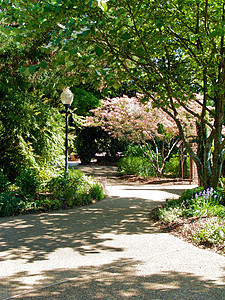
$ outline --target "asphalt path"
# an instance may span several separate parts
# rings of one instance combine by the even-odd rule
[[[92,175],[103,183],[108,193],[107,199],[89,206],[75,209],[46,213],[4,218],[0,218],[0,299],[138,299],[225,299],[225,257],[213,252],[196,247],[167,233],[161,232],[154,224],[149,217],[149,212],[158,205],[164,203],[165,199],[178,197],[181,191],[192,186],[176,185],[151,185],[131,183],[127,184],[116,178],[116,167],[96,166],[76,166],[88,175]]]

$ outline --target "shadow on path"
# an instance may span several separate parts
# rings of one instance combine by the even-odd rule
[[[225,299],[224,273],[225,259],[216,254],[204,251],[159,231],[149,219],[149,211],[162,202],[167,195],[177,195],[183,189],[168,187],[160,187],[161,191],[156,187],[140,186],[134,185],[124,186],[118,185],[108,186],[111,196],[103,201],[87,207],[42,214],[20,216],[0,219],[0,250],[0,300],[35,289],[37,290],[17,299],[183,299]],[[106,175],[106,169],[102,173]]]
[[[111,264],[102,266],[101,269],[87,267],[76,270],[76,275],[72,270],[64,271],[67,278],[71,278],[75,274],[77,277],[69,281],[32,292],[21,296],[15,299],[33,300],[66,299],[128,299],[183,299],[225,299],[225,285],[219,285],[210,280],[203,280],[202,278],[190,273],[183,273],[172,271],[159,273],[146,276],[135,276],[135,274],[139,261],[130,261],[121,259]],[[49,271],[44,275],[49,279],[43,283],[48,284],[54,279],[54,281],[60,280],[57,271]]]

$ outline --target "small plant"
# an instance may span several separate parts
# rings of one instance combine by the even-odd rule
[[[224,246],[225,238],[225,224],[223,220],[217,218],[213,218],[203,227],[205,228],[196,231],[193,236],[193,241],[197,242],[199,244],[207,244],[210,246],[216,244],[223,244]]]
[[[23,170],[20,175],[16,178],[15,183],[16,185],[20,190],[23,194],[28,195],[32,197],[34,197],[37,191],[40,186],[40,182],[37,175],[36,171],[32,170],[28,169],[30,170]]]
[[[159,220],[166,224],[174,222],[176,220],[183,215],[183,208],[178,206],[176,207],[171,207],[163,208],[159,208],[158,212],[157,212]]]
[[[173,200],[167,200],[166,205],[158,209],[157,214],[160,221],[168,225],[176,220],[179,227],[179,224],[186,224],[179,230],[187,237],[195,243],[204,245],[208,247],[211,247],[216,245],[217,249],[225,249],[225,207],[220,203],[224,203],[223,196],[221,189],[208,188],[205,191],[203,187],[193,189],[187,190],[183,192],[179,199]],[[179,222],[180,217],[181,219],[188,218],[186,222]]]
[[[166,174],[169,176],[174,177],[178,177],[182,175],[181,172],[181,164],[180,157],[179,153],[177,153],[173,155],[165,165],[164,172],[164,174]],[[189,159],[185,157],[184,158],[184,162],[186,163],[183,163],[184,175],[183,173],[184,178],[188,178],[189,176]]]
[[[7,176],[4,174],[3,175],[3,171],[0,170],[0,193],[8,190],[8,188],[10,184],[10,183]]]
[[[12,192],[2,192],[0,195],[0,216],[2,217],[14,215],[17,215],[24,211],[26,204],[23,200],[18,197],[19,196]]]
[[[1,176],[4,180],[4,188],[7,184],[8,188],[4,191],[0,192],[0,215],[1,217],[28,213],[45,211],[68,208],[83,205],[91,204],[93,200],[98,201],[102,200],[105,196],[101,185],[90,177],[86,176],[79,170],[69,170],[69,177],[67,178],[63,172],[57,172],[51,173],[51,178],[43,186],[41,190],[41,185],[35,172],[28,170],[22,172],[16,179],[15,189],[13,184],[8,186],[8,182],[5,176]]]
[[[102,200],[105,196],[103,191],[103,187],[97,182],[93,181],[92,178],[83,175],[83,173],[79,170],[70,170],[69,177],[65,177],[64,173],[59,173],[57,177],[51,179],[46,186],[46,190],[51,194],[50,199],[58,199],[61,203],[61,207],[71,207],[81,205],[90,204],[94,200]]]
[[[221,203],[222,198],[218,193],[217,191],[212,188],[208,188],[208,189],[200,191],[195,193],[194,197],[190,199],[185,199],[184,203],[186,207],[185,214],[187,216],[217,216],[218,214],[222,215],[225,214],[225,210],[223,206],[219,204]]]
[[[193,217],[212,216],[225,217],[225,207],[219,203],[223,200],[220,194],[220,193],[212,188],[205,190],[201,187],[198,188],[187,190],[183,192],[179,199],[173,200],[168,200],[165,206],[161,208],[159,208],[158,213],[159,219],[165,223],[169,223],[174,221],[180,217]]]

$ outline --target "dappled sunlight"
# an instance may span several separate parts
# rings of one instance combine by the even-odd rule
[[[52,281],[59,282],[60,278],[59,270],[47,271],[43,274],[43,278],[40,282],[39,288],[45,284],[46,288],[35,290],[26,294],[26,289],[24,292],[25,294],[17,298],[26,300],[31,299],[223,299],[225,295],[224,285],[219,285],[210,280],[205,280],[200,277],[188,272],[185,273],[173,271],[154,273],[144,276],[137,276],[135,271],[140,262],[123,259],[120,259],[109,264],[103,265],[100,268],[90,267],[79,268],[74,272],[70,270],[65,270],[65,277],[71,279],[63,281],[56,285],[51,285]],[[3,286],[8,285],[4,281]]]
[[[49,213],[19,216],[12,218],[2,218],[0,221],[2,230],[0,244],[1,244],[0,273],[3,281],[12,281],[10,290],[13,293],[25,286],[31,289],[39,284],[40,280],[46,282],[44,272],[58,269],[64,279],[64,269],[71,269],[76,273],[77,268],[92,266],[97,267],[103,264],[109,264],[116,260],[129,256],[126,249],[121,242],[115,244],[115,239],[121,235],[122,240],[126,240],[126,235],[131,237],[145,234],[150,235],[159,230],[153,227],[149,219],[149,210],[154,204],[139,198],[130,198],[110,197],[103,201],[90,206],[72,210],[58,211]]]
[[[94,298],[108,299],[138,297],[143,294],[148,299],[150,294],[152,299],[162,298],[170,291],[172,299],[189,288],[182,281],[198,283],[203,294],[209,289],[221,294],[225,260],[218,264],[218,257],[207,255],[208,259],[213,263],[213,270],[206,269],[210,263],[205,265],[203,250],[199,249],[194,250],[195,255],[188,262],[186,256],[190,257],[193,252],[192,244],[187,246],[185,242],[161,232],[149,217],[149,212],[167,198],[176,197],[181,191],[182,187],[160,187],[145,185],[138,186],[134,184],[126,185],[117,184],[113,186],[107,185],[109,196],[103,201],[84,207],[47,213],[1,218],[0,244],[1,248],[0,259],[0,274],[1,278],[0,293],[2,300],[11,296],[36,290],[30,294],[23,295],[21,299],[41,299],[37,296],[50,299],[60,298],[66,299],[66,293],[72,293],[74,299],[84,299]],[[197,262],[201,262],[202,267],[199,271]],[[197,294],[197,284],[193,291]],[[215,270],[218,277],[213,276]],[[213,277],[216,282],[210,281]]]
[[[118,197],[111,197],[101,203],[78,209],[43,214],[20,216],[14,218],[14,222],[11,218],[2,218],[0,221],[2,230],[0,235],[1,251],[1,259],[18,259],[26,257],[29,262],[36,260],[46,259],[46,255],[59,248],[71,247],[84,255],[86,252],[90,253],[90,251],[98,252],[103,249],[101,244],[103,240],[99,236],[100,234],[114,232],[118,234],[126,234],[131,235],[141,233],[148,233],[151,228],[150,221],[148,215],[150,207],[146,204],[144,200],[136,198],[123,199]],[[104,247],[104,250],[113,251],[114,249]]]

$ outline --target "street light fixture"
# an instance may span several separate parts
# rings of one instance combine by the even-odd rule
[[[66,90],[65,88],[61,94],[61,100],[64,105],[65,105],[66,111],[66,136],[65,145],[66,149],[65,158],[65,174],[67,178],[68,176],[68,114],[69,108],[73,101],[73,94],[67,86]]]

